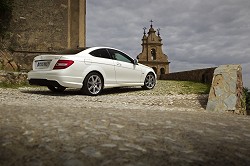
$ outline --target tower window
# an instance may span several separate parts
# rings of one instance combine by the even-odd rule
[[[151,49],[151,58],[152,60],[156,60],[156,51],[153,47],[153,49]]]

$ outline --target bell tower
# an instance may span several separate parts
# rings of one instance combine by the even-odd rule
[[[148,28],[144,27],[143,30],[144,30],[142,40],[142,52],[137,56],[138,62],[153,68],[156,73],[158,77],[158,79],[161,74],[168,74],[169,72],[169,65],[168,56],[163,53],[162,48],[162,40],[160,36],[160,29],[157,29],[157,34],[153,27],[153,23],[152,19],[150,22],[151,22],[150,28],[147,34],[146,33],[146,29]]]

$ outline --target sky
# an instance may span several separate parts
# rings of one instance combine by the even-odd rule
[[[250,88],[250,0],[87,0],[87,46],[107,46],[119,49],[127,53],[134,58],[142,51],[141,41],[143,34],[143,27],[150,28],[150,20],[153,20],[153,27],[155,30],[160,28],[160,35],[163,40],[163,52],[168,55],[170,63],[170,72],[175,72],[180,71],[197,69],[209,67],[215,67],[225,64],[241,64],[243,71],[243,86]]]

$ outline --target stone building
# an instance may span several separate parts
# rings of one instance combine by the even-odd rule
[[[12,19],[10,26],[10,31],[13,33],[12,40],[15,41],[14,49],[17,50],[41,51],[54,50],[59,50],[57,49],[76,47],[77,45],[81,46],[85,46],[85,28],[86,0],[34,0],[13,0],[13,4]]]
[[[16,71],[21,70],[30,70],[32,62],[34,56],[41,54],[49,54],[68,48],[85,47],[86,43],[86,0],[15,0],[11,0],[11,6],[12,10],[8,28],[4,38],[1,38],[0,57],[0,70],[12,70]]]
[[[157,29],[158,32],[156,36],[156,32],[153,27],[152,22],[154,21],[151,21],[151,22],[150,28],[147,34],[146,33],[146,28],[144,28],[144,34],[142,40],[142,52],[137,56],[138,62],[153,68],[156,73],[158,75],[158,79],[162,74],[168,74],[169,72],[169,65],[168,56],[163,53],[162,48],[162,40],[160,36],[160,29]]]

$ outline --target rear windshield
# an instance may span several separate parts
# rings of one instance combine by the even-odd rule
[[[63,50],[56,53],[56,54],[65,55],[77,54],[78,53],[89,48],[90,47],[83,47],[85,48],[81,48],[67,49]]]

